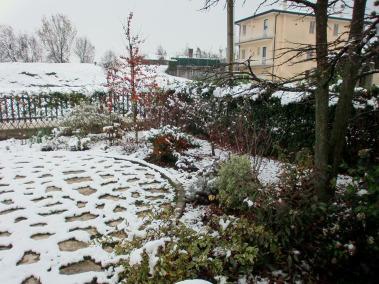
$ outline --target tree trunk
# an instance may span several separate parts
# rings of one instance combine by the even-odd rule
[[[331,196],[331,192],[329,191],[328,168],[328,113],[329,91],[329,83],[328,85],[329,72],[327,56],[328,55],[327,34],[327,28],[328,16],[327,14],[328,0],[317,0],[315,11],[316,23],[316,45],[317,77],[317,88],[315,92],[316,107],[315,112],[316,127],[315,128],[315,172],[314,183],[319,199],[323,201],[328,201]]]
[[[354,90],[358,79],[357,78],[361,64],[359,58],[359,50],[357,50],[356,43],[361,43],[361,36],[363,32],[364,24],[365,11],[367,0],[356,0],[354,2],[353,15],[350,29],[349,40],[350,46],[348,50],[348,56],[343,68],[343,80],[340,93],[333,124],[331,139],[331,151],[330,160],[332,167],[331,174],[331,178],[337,177],[338,170],[342,157],[342,152],[345,145],[345,138],[348,125],[348,121],[351,115],[353,95],[354,95]]]
[[[228,69],[231,75],[233,72],[234,50],[234,0],[227,0],[227,59]]]

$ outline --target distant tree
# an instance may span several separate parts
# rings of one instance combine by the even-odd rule
[[[195,57],[198,58],[202,58],[203,53],[201,49],[198,47],[197,48],[195,53]]]
[[[156,54],[157,55],[159,60],[165,60],[167,56],[167,53],[165,49],[160,45],[159,45],[157,49]]]
[[[95,48],[91,43],[88,38],[84,37],[81,37],[76,40],[76,44],[74,50],[75,53],[78,57],[81,63],[93,63],[95,54]]]
[[[17,37],[16,42],[17,49],[16,50],[16,54],[18,61],[25,62],[41,62],[43,53],[42,47],[40,43],[34,35],[22,34],[21,34]]]
[[[10,26],[1,25],[0,28],[0,61],[3,62],[16,62],[17,60],[17,54],[16,56],[17,50],[16,37],[14,33],[13,28]]]
[[[52,62],[60,63],[69,62],[70,58],[72,45],[76,36],[77,32],[75,28],[71,22],[68,17],[62,14],[53,15],[49,18],[44,17],[42,20],[42,26],[38,32],[40,38],[47,52],[48,59]]]
[[[111,50],[109,50],[105,52],[101,60],[101,62],[100,64],[106,69],[108,69],[116,65],[118,58],[116,54]]]
[[[42,60],[42,48],[39,42],[34,35],[23,34],[15,35],[12,26],[0,26],[0,62],[37,62]]]

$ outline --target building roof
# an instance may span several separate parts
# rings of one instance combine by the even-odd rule
[[[255,14],[249,17],[244,18],[234,22],[236,23],[234,24],[238,24],[247,20],[248,20],[261,16],[272,13],[290,14],[297,15],[308,16],[315,17],[315,15],[310,13],[300,12],[296,11],[284,10],[276,9],[272,9],[267,11]],[[351,21],[351,19],[341,17],[337,17],[331,16],[328,18],[331,19],[346,21]]]

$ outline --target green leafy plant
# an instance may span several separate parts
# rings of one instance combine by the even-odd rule
[[[259,182],[254,176],[252,172],[250,159],[246,156],[233,156],[221,166],[216,182],[218,190],[220,205],[225,207],[228,210],[246,210],[248,207],[248,200],[253,201],[257,193],[261,186]]]
[[[126,283],[171,283],[190,278],[199,278],[214,281],[217,276],[224,276],[230,281],[235,282],[243,275],[250,277],[256,268],[266,264],[268,260],[278,255],[278,248],[275,237],[262,226],[256,226],[250,220],[225,217],[213,217],[210,223],[211,227],[209,232],[199,233],[187,227],[182,223],[176,224],[170,220],[170,215],[165,216],[159,230],[148,230],[147,236],[135,239],[131,242],[124,242],[116,246],[116,251],[121,254],[135,254],[137,250],[142,258],[138,263],[127,261],[123,264],[124,270],[121,276]],[[151,255],[151,244],[163,240],[165,245],[161,245],[156,255]]]

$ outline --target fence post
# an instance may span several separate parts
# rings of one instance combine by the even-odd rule
[[[3,98],[0,97],[0,123],[4,122],[3,121],[2,106],[3,102]]]
[[[29,118],[30,122],[32,122],[32,118],[31,103],[29,95],[27,98],[28,106]]]

